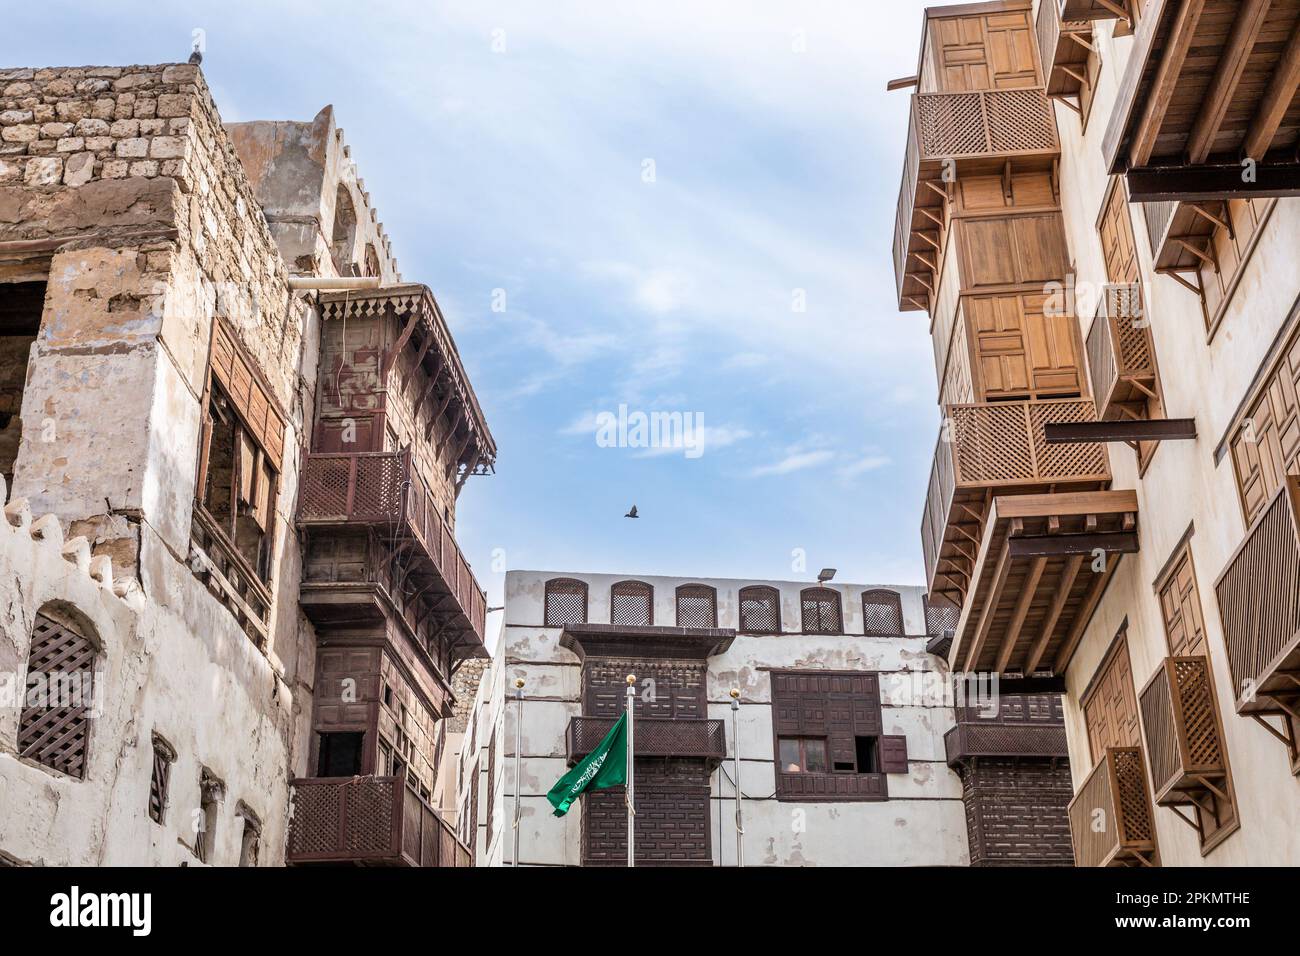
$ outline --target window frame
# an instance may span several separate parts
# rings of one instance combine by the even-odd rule
[[[153,756],[147,812],[150,819],[157,824],[165,825],[170,793],[171,772],[177,756],[175,749],[160,735],[155,732],[152,736],[152,744]],[[156,791],[157,795],[158,811],[155,817],[153,806]]]
[[[864,636],[879,637],[906,637],[906,626],[901,593],[890,588],[875,588],[863,591],[861,598],[863,617],[863,628]],[[874,607],[883,608],[887,607],[896,612],[898,625],[897,631],[870,630],[868,626],[868,614],[867,609],[869,604]],[[869,600],[874,597],[879,598],[888,598],[888,601],[878,600]]]
[[[806,635],[835,636],[845,634],[844,624],[843,601],[841,593],[837,590],[822,586],[811,586],[800,591],[801,633]],[[808,607],[809,595],[815,594],[824,596],[829,595],[834,596],[834,604],[837,628],[833,630],[827,630],[822,625],[823,612],[820,606],[821,601],[817,601],[818,605],[816,615],[818,628],[809,628],[809,614]],[[825,603],[830,604],[829,599]]]
[[[700,583],[686,583],[676,587],[674,594],[675,620],[675,625],[680,628],[695,628],[716,629],[718,625],[718,605],[716,588]],[[709,603],[710,616],[710,623],[704,624],[683,624],[681,610],[683,597],[706,597]],[[692,591],[700,592],[694,596],[684,592]]]
[[[780,635],[783,631],[782,627],[781,598],[780,591],[775,587],[764,585],[748,585],[739,590],[737,599],[738,633],[754,635]],[[760,594],[772,599],[772,609],[775,625],[774,629],[766,629],[746,627],[746,619],[744,607],[746,600],[757,600],[755,596]]]
[[[655,595],[653,586],[645,582],[632,579],[617,582],[610,587],[610,624],[622,626],[654,626],[654,611]],[[637,623],[631,623],[615,620],[615,602],[620,597],[636,597],[644,594],[647,604],[646,621]]]
[[[575,578],[560,577],[546,580],[544,588],[543,627],[564,627],[570,624],[586,624],[589,620],[589,589],[586,582]],[[581,621],[553,621],[551,614],[551,594],[568,594],[581,595]]]
[[[87,780],[95,726],[95,721],[88,715],[91,705],[83,701],[66,709],[71,712],[65,723],[70,726],[73,720],[82,725],[79,772],[74,773],[67,769],[68,761],[50,762],[50,754],[40,751],[33,754],[32,749],[41,739],[23,744],[23,732],[31,730],[31,723],[39,718],[39,714],[52,710],[48,696],[41,707],[28,706],[31,679],[33,674],[33,651],[38,648],[38,637],[45,643],[47,634],[56,630],[77,639],[85,647],[78,650],[78,656],[89,655],[88,665],[69,672],[66,667],[57,672],[61,674],[76,673],[88,676],[88,682],[77,690],[79,696],[84,697],[88,686],[92,703],[101,678],[99,662],[105,650],[92,625],[81,620],[79,614],[60,613],[60,608],[45,604],[36,612],[29,635],[28,649],[24,662],[23,696],[18,711],[16,756],[44,767],[50,771],[72,780]],[[66,664],[67,654],[60,654],[60,664]],[[43,626],[47,629],[39,635],[37,630]],[[49,693],[48,679],[45,692]],[[48,640],[58,639],[56,634]]]

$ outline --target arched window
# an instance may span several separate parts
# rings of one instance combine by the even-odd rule
[[[547,581],[545,588],[545,627],[556,627],[587,622],[587,585],[581,581],[560,578]]]
[[[801,593],[802,631],[806,634],[843,634],[841,599],[839,593],[833,589],[818,587],[804,589]]]
[[[955,630],[960,618],[960,609],[946,600],[932,600],[931,596],[927,594],[924,599],[926,626],[926,635],[941,635],[950,630]]]
[[[97,646],[87,634],[89,628],[47,606],[36,615],[28,658],[25,696],[18,729],[18,754],[64,774],[81,779],[85,777],[91,712],[95,705],[94,687]]]
[[[611,589],[611,603],[610,620],[613,625],[648,626],[653,624],[653,588],[644,582],[634,581],[625,581],[614,584]]]
[[[757,634],[779,634],[781,629],[780,603],[779,592],[775,588],[764,586],[750,586],[741,589],[739,593],[739,630],[744,633]]]
[[[696,584],[678,586],[676,593],[676,610],[677,626],[687,628],[717,628],[717,614],[716,591],[712,587]]]
[[[864,592],[862,597],[864,633],[870,636],[904,636],[904,627],[901,597],[897,592],[886,589],[875,589]]]

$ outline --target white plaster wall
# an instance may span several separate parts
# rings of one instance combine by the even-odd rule
[[[727,652],[709,661],[709,717],[725,720],[729,754],[734,752],[729,691],[740,688],[741,789],[744,796],[747,865],[967,865],[969,861],[960,780],[944,763],[943,733],[953,725],[953,713],[942,693],[946,673],[937,659],[924,653],[925,637],[869,638],[862,635],[861,598],[864,585],[835,585],[843,596],[846,636],[801,636],[798,593],[810,583],[519,571],[507,573],[504,624],[491,671],[481,684],[477,701],[484,723],[500,724],[494,844],[479,851],[479,865],[501,865],[511,860],[516,705],[512,698],[515,678],[526,681],[520,753],[520,860],[523,865],[579,865],[581,857],[581,799],[564,819],[554,817],[544,795],[566,771],[565,731],[571,717],[581,714],[581,668],[579,658],[559,645],[560,629],[542,627],[545,580],[570,576],[589,583],[589,621],[609,622],[609,586],[633,578],[655,587],[655,625],[674,626],[676,586],[701,582],[718,589],[719,627],[736,628],[738,589],[754,583],[776,587],[782,596],[783,635],[773,636],[738,635]],[[881,671],[884,733],[908,736],[909,773],[888,776],[889,801],[869,803],[796,803],[776,800],[769,670],[774,668]],[[735,865],[733,764],[730,759],[712,775],[711,839],[715,865]],[[894,587],[902,597],[907,633],[924,634],[922,588]],[[467,744],[461,766],[487,758],[486,730],[480,730],[478,741]],[[480,779],[481,832],[486,773]],[[461,802],[468,799],[468,784],[461,785]]]
[[[1120,445],[1110,447],[1115,488],[1138,489],[1141,552],[1124,558],[1067,671],[1066,725],[1076,789],[1093,767],[1079,700],[1126,616],[1135,693],[1144,686],[1168,651],[1154,582],[1189,526],[1195,527],[1190,544],[1242,827],[1204,858],[1194,831],[1167,809],[1154,810],[1163,865],[1300,864],[1300,780],[1291,774],[1283,747],[1250,719],[1235,715],[1222,626],[1213,585],[1246,532],[1230,458],[1216,464],[1213,455],[1277,334],[1300,295],[1300,199],[1282,199],[1268,222],[1218,330],[1209,342],[1198,300],[1172,278],[1153,274],[1148,230],[1139,204],[1130,209],[1168,416],[1196,418],[1197,441],[1164,443],[1157,451],[1145,475],[1139,478],[1134,453]],[[1109,22],[1096,28],[1104,67],[1087,131],[1072,110],[1056,107],[1063,150],[1061,172],[1065,225],[1080,284],[1106,282],[1096,221],[1108,182],[1100,148],[1133,40],[1112,38]],[[1086,336],[1091,316],[1079,316]]]

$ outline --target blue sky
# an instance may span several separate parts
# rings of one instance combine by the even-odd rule
[[[926,318],[896,312],[890,251],[909,97],[884,91],[886,79],[915,72],[923,3],[606,2],[266,3],[127,3],[105,5],[57,2],[12,5],[0,43],[0,62],[8,66],[151,63],[185,59],[193,27],[207,31],[204,70],[225,120],[308,119],[330,102],[394,245],[405,279],[429,284],[447,315],[500,449],[496,476],[471,479],[460,498],[458,536],[493,604],[502,596],[499,567],[795,579],[834,565],[841,581],[921,583],[920,516],[938,419]],[[690,459],[680,450],[599,447],[595,419],[622,404],[631,410],[699,413],[707,429],[703,455]],[[497,289],[505,290],[505,312],[491,309]],[[807,571],[791,566],[796,548],[806,555]],[[641,519],[621,517],[636,502]]]

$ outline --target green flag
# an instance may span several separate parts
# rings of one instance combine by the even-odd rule
[[[588,789],[603,789],[626,784],[627,735],[626,728],[627,716],[625,712],[593,751],[581,760],[553,786],[546,797],[555,808],[554,815],[558,817],[566,814],[575,800]]]

